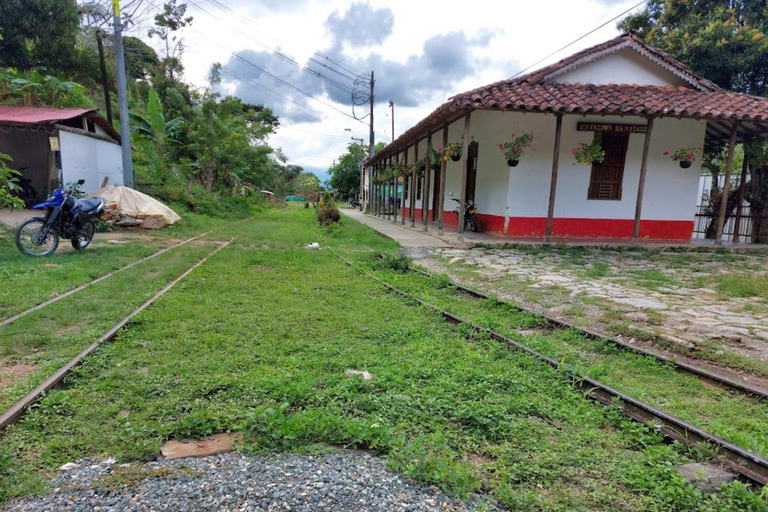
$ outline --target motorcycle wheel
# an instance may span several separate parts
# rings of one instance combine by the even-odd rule
[[[87,222],[84,226],[75,233],[71,239],[71,243],[73,248],[77,250],[82,250],[86,248],[90,243],[93,238],[95,229],[94,228],[94,224],[91,222]]]
[[[474,218],[470,218],[467,223],[468,224],[467,228],[473,232],[477,232],[477,228],[476,219]]]
[[[27,256],[34,257],[45,257],[54,253],[58,247],[59,241],[59,233],[52,227],[43,240],[40,235],[45,225],[44,219],[40,218],[34,218],[25,222],[18,227],[15,234],[15,244],[20,251]]]

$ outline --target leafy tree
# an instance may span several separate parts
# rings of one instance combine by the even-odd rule
[[[151,75],[152,70],[157,68],[160,64],[157,54],[154,49],[145,43],[141,39],[134,37],[124,37],[126,76],[133,81],[147,80]]]
[[[78,6],[74,0],[1,0],[0,5],[0,31],[3,35],[3,39],[0,43],[0,67],[11,67],[26,70],[37,67],[42,67],[58,73],[70,71],[75,67],[75,52],[76,38],[79,29]]]
[[[357,196],[360,185],[361,165],[367,156],[368,152],[367,146],[355,143],[349,144],[347,152],[340,156],[337,163],[329,168],[330,178],[329,185],[338,192],[340,197],[344,199]]]
[[[320,188],[320,180],[314,173],[308,172],[303,172],[293,180],[293,194],[307,197],[311,194],[318,192]]]
[[[620,25],[623,30],[635,33],[650,44],[667,52],[687,65],[694,71],[728,90],[764,96],[768,89],[768,22],[765,0],[649,0],[645,10],[624,20]]]
[[[273,164],[270,158],[273,150],[266,142],[266,137],[273,132],[278,121],[269,109],[244,103],[239,98],[227,97],[220,101],[215,94],[207,93],[203,99],[186,131],[188,136],[188,148],[195,156],[194,162],[190,163],[189,182],[196,182],[209,190],[222,190],[231,193],[241,193],[247,188],[262,187],[266,184],[273,169]]]
[[[625,19],[620,25],[623,30],[637,34],[648,43],[665,51],[684,63],[695,72],[728,90],[756,95],[768,95],[768,21],[765,0],[649,0],[644,11]],[[768,207],[768,159],[764,158],[766,152],[764,142],[755,142],[744,148],[750,159],[749,173],[751,181],[745,185],[745,199],[749,202],[756,217],[753,227],[753,242],[768,243]],[[727,200],[727,209],[729,216],[736,206],[738,190],[733,188],[728,198],[724,198],[716,183],[725,166],[725,147],[706,147],[702,166],[713,175],[713,189],[710,195],[710,207],[713,212],[719,212],[721,200]],[[714,236],[714,219],[707,232],[707,236]]]
[[[164,44],[165,48],[165,55],[162,61],[164,69],[171,81],[174,81],[174,73],[180,73],[184,70],[180,60],[184,50],[183,40],[178,36],[177,32],[191,24],[193,20],[193,16],[186,16],[187,5],[183,4],[177,5],[177,0],[170,0],[168,3],[164,4],[162,12],[154,17],[155,25],[147,31],[150,38],[157,36]]]

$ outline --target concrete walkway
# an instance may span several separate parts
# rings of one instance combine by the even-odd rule
[[[344,208],[339,210],[345,215],[358,221],[385,236],[396,241],[405,248],[444,247],[452,247],[449,242],[431,234],[420,231],[421,227],[419,224],[417,228],[404,227],[399,222],[399,218],[397,224],[375,217],[367,215],[357,210]]]

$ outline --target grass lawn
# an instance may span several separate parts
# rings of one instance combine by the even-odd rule
[[[114,343],[102,347],[69,377],[64,389],[53,392],[6,433],[0,449],[0,501],[46,489],[44,478],[62,464],[83,457],[116,457],[123,462],[155,458],[163,441],[239,429],[255,438],[242,448],[256,452],[326,450],[328,444],[372,448],[386,456],[391,468],[459,495],[484,491],[513,510],[581,511],[767,511],[766,503],[737,482],[707,497],[683,481],[673,468],[680,462],[707,457],[664,442],[649,428],[625,421],[621,416],[590,401],[554,369],[465,330],[453,328],[436,315],[390,293],[338,259],[336,251],[367,266],[375,255],[397,247],[349,218],[330,229],[317,228],[312,209],[273,210],[227,229],[241,236],[135,319]],[[367,370],[376,376],[371,382],[343,376],[346,369]],[[322,250],[304,250],[304,244],[319,241]]]

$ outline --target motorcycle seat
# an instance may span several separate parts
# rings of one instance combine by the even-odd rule
[[[79,201],[79,204],[83,213],[88,213],[93,211],[97,209],[103,205],[103,200],[99,198],[94,198],[92,199],[84,199]]]

